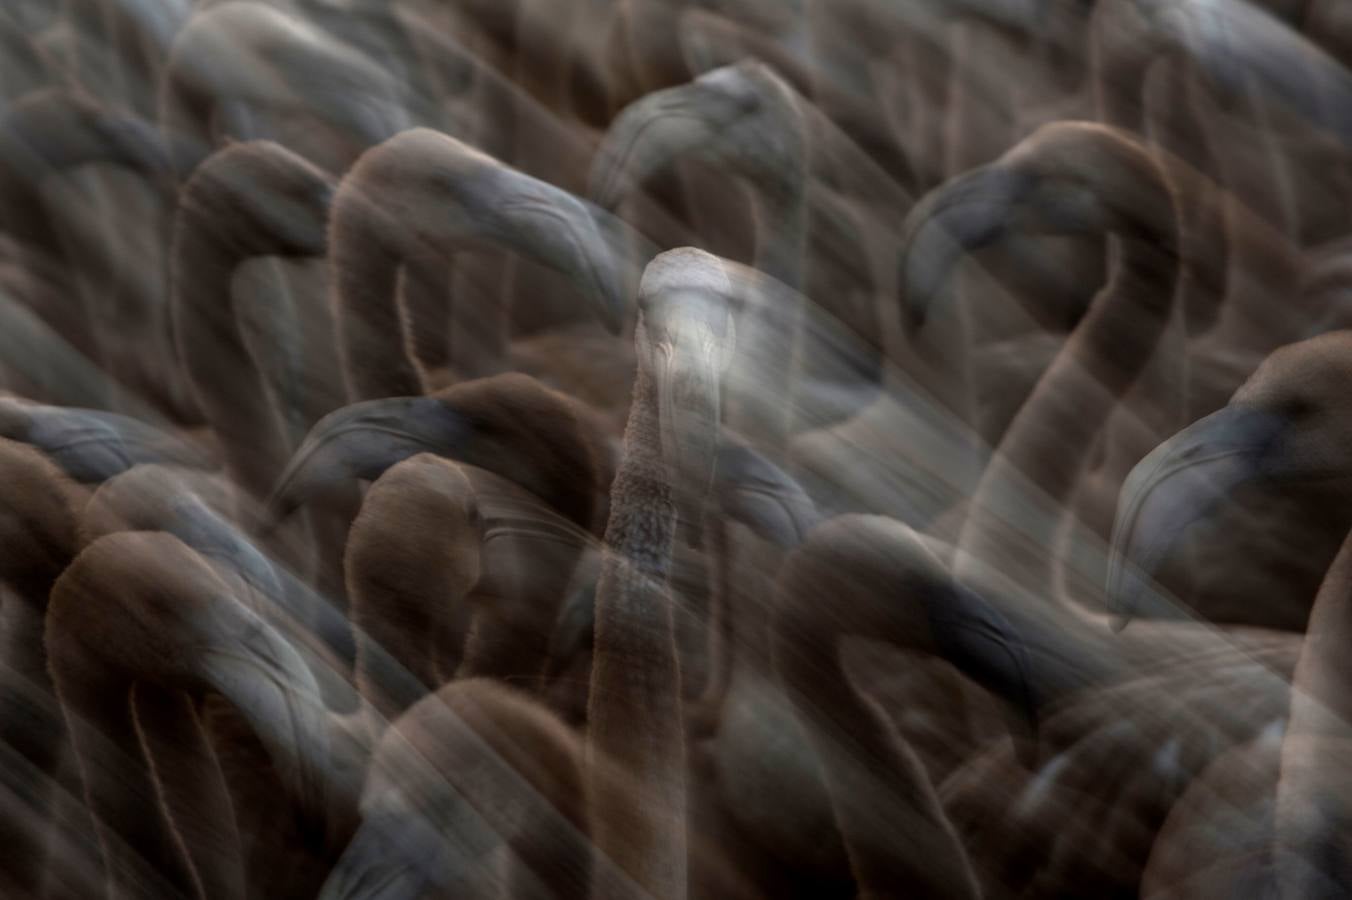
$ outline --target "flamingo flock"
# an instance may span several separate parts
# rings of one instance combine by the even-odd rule
[[[751,900],[762,898],[1334,898],[1352,895],[1352,73],[1352,6],[1332,0],[7,0],[0,8],[0,896],[19,898]]]

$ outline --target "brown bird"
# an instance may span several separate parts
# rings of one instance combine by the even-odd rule
[[[391,605],[365,601],[395,595],[422,608],[420,614],[445,623],[466,612],[447,608],[453,601],[437,584],[462,584],[474,623],[468,648],[442,647],[448,653],[464,652],[474,674],[534,683],[543,671],[558,610],[578,559],[605,515],[609,462],[602,436],[580,417],[576,404],[523,375],[512,373],[461,383],[429,396],[365,401],[332,413],[315,426],[279,481],[269,504],[274,521],[338,486],[381,478],[392,465],[421,453],[435,454],[459,464],[432,477],[443,486],[421,495],[411,471],[386,486],[393,494],[364,509],[349,539],[348,584],[365,599],[354,598],[364,609],[357,618],[392,616],[372,633],[396,626]],[[403,516],[435,515],[442,524],[422,535],[426,542],[399,539],[392,554],[388,537],[403,534]],[[420,650],[403,662],[423,678],[438,670],[411,660],[428,658]],[[407,639],[392,639],[385,649],[397,655],[406,649]],[[399,560],[422,559],[415,574],[402,570]],[[412,576],[450,580],[421,586],[409,583]],[[477,581],[458,565],[472,560],[477,567]]]
[[[687,248],[661,254],[646,269],[639,295],[640,316],[634,337],[638,348],[638,372],[622,458],[613,483],[603,562],[596,593],[595,631],[588,717],[590,753],[612,761],[635,782],[638,798],[619,796],[592,772],[589,777],[596,846],[651,895],[675,900],[687,896],[686,758],[679,667],[676,655],[674,602],[669,584],[679,509],[701,511],[713,478],[719,419],[719,383],[731,360],[733,319],[727,301],[732,284],[702,252]]]
[[[402,87],[393,74],[358,49],[332,36],[295,11],[255,2],[221,2],[196,11],[175,36],[166,58],[159,96],[159,120],[168,134],[198,146],[203,156],[226,140],[273,139],[330,173],[341,174],[362,151],[410,125]]]
[[[1267,666],[1290,666],[1289,645],[1280,634],[1216,633],[1203,626],[1159,623],[1112,637],[1105,617],[1091,613],[1065,591],[1074,570],[1058,575],[1057,532],[1088,452],[1113,407],[1144,367],[1168,321],[1177,269],[1177,244],[1158,237],[1173,234],[1177,218],[1171,186],[1144,148],[1099,125],[1050,125],[1036,141],[1010,153],[1009,166],[980,171],[967,180],[974,191],[952,193],[952,226],[960,229],[988,197],[1034,197],[1047,190],[1049,202],[1027,210],[1054,225],[1112,230],[1121,241],[1109,287],[1101,292],[1016,415],[976,490],[954,556],[955,578],[998,610],[1027,654],[1028,692],[1043,719],[1033,773],[1016,763],[1012,749],[999,746],[954,774],[940,792],[985,884],[1005,884],[1008,889],[1060,890],[1065,885],[1134,893],[1153,837],[1174,799],[1215,754],[1255,736],[1285,701],[1285,688]],[[1069,800],[1112,761],[1140,760],[1132,778],[1092,793],[1095,803],[1072,808]],[[910,274],[914,284],[942,268],[942,260],[923,253],[918,239],[908,249],[921,265]],[[1172,746],[1170,765],[1144,764]],[[1100,152],[1092,169],[1084,166],[1086,144]],[[1229,692],[1242,689],[1249,701],[1237,704]]]
[[[164,414],[191,422],[197,419],[174,363],[164,302],[163,252],[167,242],[167,212],[173,201],[172,176],[175,156],[151,123],[127,113],[101,107],[86,95],[66,89],[46,89],[22,98],[5,110],[0,143],[0,228],[22,243],[64,263],[69,273],[68,289],[83,314],[77,327],[86,332],[69,338],[78,347],[93,346],[97,363],[134,395],[143,396],[142,406],[129,403],[118,410],[140,414],[146,401]],[[134,322],[140,339],[130,344],[118,329]],[[117,205],[128,218],[117,225],[110,221]],[[110,399],[123,399],[116,391]]]
[[[1271,355],[1220,410],[1196,422],[1158,446],[1135,467],[1122,487],[1113,534],[1107,593],[1111,609],[1126,620],[1138,614],[1176,616],[1154,588],[1158,580],[1164,597],[1177,596],[1183,607],[1223,620],[1264,623],[1302,631],[1320,583],[1352,521],[1344,486],[1348,470],[1341,449],[1352,419],[1344,414],[1343,386],[1349,370],[1352,334],[1342,330],[1284,347]],[[1190,558],[1186,571],[1177,564]]]
[[[268,494],[299,439],[316,419],[340,405],[344,399],[333,383],[339,367],[334,353],[318,354],[314,348],[331,346],[322,282],[292,281],[299,289],[265,298],[282,308],[262,310],[263,340],[248,334],[245,299],[232,285],[238,268],[254,257],[278,257],[301,261],[325,257],[327,249],[327,212],[333,184],[321,171],[278,144],[260,141],[232,144],[201,163],[183,186],[176,216],[171,269],[173,316],[178,350],[199,402],[224,451],[229,474],[248,493],[262,500]],[[278,355],[300,372],[286,373],[275,370]],[[308,365],[297,365],[297,358],[314,360]],[[291,309],[283,307],[289,292]]]
[[[1349,881],[1340,823],[1344,818],[1347,717],[1341,686],[1345,678],[1339,659],[1352,566],[1352,541],[1345,541],[1319,590],[1293,675],[1289,719],[1277,719],[1250,743],[1236,747],[1213,763],[1173,808],[1152,851],[1142,886],[1143,896],[1173,897],[1246,893],[1296,897],[1331,897],[1345,894]]]
[[[390,722],[425,693],[432,692],[455,676],[464,657],[474,614],[467,597],[481,576],[482,519],[470,480],[455,463],[424,452],[391,466],[368,490],[350,532],[345,559],[351,620],[358,634],[355,674],[359,690]],[[386,697],[373,654],[374,647],[380,648],[417,679],[416,695]]]
[[[49,665],[76,754],[88,804],[102,847],[109,894],[149,891],[228,897],[245,895],[248,883],[228,788],[213,743],[202,727],[199,703],[206,694],[220,694],[235,708],[267,751],[288,803],[322,828],[330,807],[330,754],[317,685],[303,661],[275,631],[231,596],[226,586],[203,561],[174,537],[148,532],[125,532],[102,537],[84,549],[53,587],[45,637]]]
[[[1319,591],[1292,680],[1290,718],[1281,744],[1280,773],[1276,786],[1272,845],[1278,894],[1283,897],[1332,897],[1347,893],[1352,880],[1344,828],[1348,818],[1349,792],[1347,779],[1349,722],[1346,688],[1349,681],[1343,646],[1349,627],[1349,590],[1352,586],[1352,541],[1345,541]]]
[[[273,142],[235,143],[204,160],[183,185],[175,221],[170,273],[176,346],[194,393],[224,454],[226,471],[243,493],[234,515],[251,530],[257,517],[257,503],[265,498],[304,434],[321,417],[346,402],[327,300],[326,268],[328,204],[334,187],[330,178],[299,156]],[[270,540],[270,550],[299,570],[312,573],[318,589],[341,606],[343,599],[341,552],[350,518],[335,504],[308,514],[303,522]]]
[[[627,882],[589,843],[584,748],[580,737],[528,696],[491,680],[469,679],[449,683],[408,710],[386,731],[372,759],[362,800],[363,822],[319,895],[326,900],[367,897],[372,883],[380,884],[380,896],[413,898],[430,895],[586,898],[641,896],[637,886]],[[512,852],[504,861],[493,854],[502,844]]]
[[[905,525],[879,517],[843,516],[822,525],[791,556],[780,576],[781,608],[774,624],[774,664],[818,757],[861,896],[874,897],[906,896],[918,892],[928,896],[977,897],[981,894],[965,850],[945,812],[920,758],[850,683],[843,662],[841,640],[852,635],[896,643],[905,649],[942,655],[970,677],[1002,694],[1011,704],[1016,721],[1036,714],[1027,654],[1007,621],[974,593],[959,588],[933,552]]]
[[[509,248],[567,275],[609,330],[617,333],[625,317],[623,265],[599,212],[567,193],[509,168],[449,136],[419,128],[400,134],[364,155],[343,180],[332,205],[330,242],[331,286],[349,392],[357,399],[418,395],[425,391],[429,382],[405,343],[399,299],[401,285],[422,303],[442,288],[448,253],[478,244]],[[499,369],[507,347],[505,310],[491,297],[492,307],[461,308],[453,297],[452,321],[469,327],[480,319],[477,334],[487,343]],[[451,366],[471,362],[451,360]]]
[[[1109,123],[1134,130],[1205,171],[1296,245],[1318,244],[1343,235],[1342,213],[1329,197],[1331,181],[1347,184],[1346,143],[1352,135],[1338,113],[1352,98],[1352,80],[1344,65],[1298,26],[1315,12],[1274,15],[1287,0],[1269,0],[1213,7],[1175,0],[1114,0],[1096,5],[1091,33],[1092,77],[1100,118]]]
[[[854,145],[773,70],[759,62],[745,61],[705,73],[690,83],[651,94],[627,107],[612,125],[593,165],[590,194],[608,208],[618,208],[623,198],[680,159],[692,159],[736,176],[751,192],[753,207],[747,240],[720,237],[728,228],[720,215],[696,228],[701,243],[734,258],[745,258],[738,244],[753,243],[755,267],[771,277],[761,280],[765,311],[743,338],[743,356],[754,359],[757,402],[749,405],[737,426],[759,450],[781,457],[796,417],[815,424],[839,414],[823,396],[838,400],[848,392],[817,389],[817,382],[867,383],[876,378],[876,351],[887,339],[874,304],[878,293],[869,256],[875,242],[867,240],[863,251],[845,208],[862,207],[861,218],[873,225],[872,213],[885,207],[889,219],[898,206],[909,206],[909,198]],[[854,338],[848,355],[837,353],[818,333],[833,326]],[[760,389],[766,382],[787,386],[779,400],[767,398]],[[804,293],[819,296],[825,312],[813,315]]]

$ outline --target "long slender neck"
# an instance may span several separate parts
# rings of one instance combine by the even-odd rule
[[[489,677],[535,689],[547,656],[559,610],[560,593],[574,568],[584,542],[558,529],[538,530],[538,519],[520,525],[509,519],[494,521],[490,511],[485,535],[483,576],[466,602],[470,604],[474,619],[465,642],[464,660],[457,677]],[[523,578],[518,561],[524,557],[532,558],[532,572]]]
[[[131,704],[131,681],[89,665],[87,654],[64,640],[52,652],[51,667],[83,781],[86,801],[94,818],[102,851],[109,896],[133,896],[147,891],[172,896],[201,896],[201,886],[160,807],[155,778],[144,757]]]
[[[149,764],[160,805],[177,848],[199,892],[206,898],[244,897],[245,889],[242,847],[231,800],[217,757],[199,722],[196,709],[189,696],[180,691],[140,682],[132,690],[132,707],[141,749]]]
[[[805,603],[791,604],[779,621],[775,658],[778,671],[815,748],[862,897],[872,898],[913,896],[976,897],[980,895],[964,849],[945,814],[924,766],[911,748],[870,710],[851,684],[843,668],[839,648],[843,633],[840,619],[817,612],[825,598],[813,593]],[[839,608],[849,608],[851,627],[876,638],[880,635],[857,616],[867,617],[886,634],[899,599],[887,593],[885,604],[872,603],[855,596]],[[908,845],[900,849],[895,836],[906,834]]]
[[[145,236],[159,249],[167,236],[160,232],[161,221],[151,212],[152,226],[132,229],[114,238],[85,210],[91,199],[105,209],[115,204],[106,177],[98,177],[91,196],[89,181],[77,188],[79,201],[71,205],[73,184],[65,178],[52,185],[46,176],[72,172],[88,164],[111,164],[137,173],[136,197],[169,207],[173,204],[165,183],[156,179],[167,165],[167,157],[160,153],[153,126],[130,115],[112,115],[67,92],[44,92],[35,99],[13,105],[0,128],[0,215],[5,231],[65,262],[94,342],[95,360],[114,381],[172,406],[177,385],[144,374],[159,371],[162,333],[154,328],[159,321],[149,314],[164,273],[156,269],[163,256],[136,252],[136,265],[126,264],[126,236]],[[144,341],[138,342],[138,356],[129,353],[119,334],[124,329],[142,331],[152,338],[149,351]],[[125,200],[127,183],[118,177],[113,191]],[[136,211],[122,210],[123,219],[135,219]]]
[[[1352,537],[1350,533],[1327,574],[1314,605],[1293,679],[1289,721],[1283,740],[1275,810],[1273,843],[1278,884],[1282,897],[1324,896],[1333,883],[1345,891],[1351,875],[1341,848],[1352,807],[1352,791],[1343,775],[1348,746],[1352,745],[1352,701],[1347,688],[1352,682],[1352,660],[1345,651],[1352,636]],[[1342,867],[1329,871],[1324,868],[1341,860]]]
[[[1095,30],[1105,36],[1095,83],[1102,120],[1147,135],[1186,163],[1172,172],[1176,185],[1190,179],[1209,186],[1219,197],[1200,204],[1183,203],[1183,211],[1191,220],[1188,228],[1204,243],[1204,252],[1188,253],[1188,258],[1204,265],[1219,261],[1239,277],[1233,288],[1217,294],[1226,300],[1221,314],[1251,320],[1252,334],[1271,337],[1270,348],[1300,338],[1308,322],[1284,303],[1276,310],[1270,302],[1273,290],[1296,297],[1291,268],[1298,264],[1299,210],[1288,207],[1295,190],[1291,190],[1279,160],[1274,159],[1270,129],[1253,131],[1244,141],[1229,124],[1233,117],[1216,107],[1205,80],[1183,56],[1171,58],[1154,30],[1131,40],[1132,26],[1115,27],[1106,16]],[[1239,177],[1236,160],[1257,161],[1262,177]],[[1223,232],[1230,252],[1218,254],[1216,248]],[[1131,16],[1132,3],[1120,3],[1114,9]],[[1203,124],[1200,140],[1195,132],[1199,120]],[[1158,96],[1165,108],[1156,110]],[[1148,97],[1143,86],[1154,86]],[[1193,418],[1212,410],[1196,412]]]
[[[372,491],[353,525],[345,556],[346,579],[353,621],[358,633],[356,674],[361,691],[390,722],[427,692],[450,679],[459,663],[469,626],[469,613],[463,587],[446,566],[456,558],[441,528],[411,529],[403,541],[380,541],[380,534],[391,522],[409,519],[399,514],[399,503],[388,509],[393,515],[379,515],[381,496]],[[415,521],[436,521],[420,517],[414,509]],[[411,679],[399,670],[406,666]]]
[[[211,215],[209,208],[199,213],[185,204],[174,239],[172,283],[176,337],[182,359],[207,418],[223,441],[224,452],[237,480],[257,497],[265,497],[290,454],[281,424],[267,401],[268,391],[263,375],[247,348],[232,292],[232,279],[237,266],[255,253],[250,239],[220,230],[230,225]]]
[[[389,235],[401,232],[405,226],[389,223],[359,187],[342,193],[334,208],[330,240],[331,287],[337,330],[351,400],[355,401],[424,394],[424,382],[405,340],[403,318],[398,300],[405,279],[421,278],[422,266],[405,266],[405,258]]]
[[[424,359],[446,366],[453,378],[472,379],[492,375],[509,368],[507,363],[510,341],[510,305],[504,301],[504,288],[511,274],[514,260],[505,251],[457,253],[449,272],[449,286],[440,285],[437,291],[424,291],[422,300],[407,293],[410,284],[406,281],[405,306],[410,312],[416,331],[428,333],[428,339],[420,348]],[[417,329],[420,315],[427,325]]]
[[[625,438],[625,452],[612,491],[613,500],[606,535],[607,547],[597,588],[593,664],[589,703],[589,718],[594,820],[598,848],[655,898],[681,900],[686,897],[686,769],[679,668],[676,653],[673,602],[667,583],[675,537],[676,511],[662,456],[655,384],[640,366]],[[598,773],[609,762],[633,775],[641,797],[615,792],[614,783]]]
[[[1310,326],[1326,312],[1318,296],[1306,294],[1300,288],[1307,259],[1299,246],[1222,185],[1212,184],[1212,196],[1199,217],[1196,239],[1204,246],[1187,257],[1205,262],[1216,255],[1204,250],[1223,240],[1230,250],[1220,258],[1226,269],[1212,279],[1225,285],[1214,328],[1207,334],[1217,336],[1224,346],[1259,356],[1309,335]],[[1210,404],[1193,411],[1193,419],[1219,408]],[[1289,302],[1278,305],[1270,302],[1274,296],[1288,297]],[[1211,403],[1223,404],[1229,396],[1215,396]]]
[[[1117,243],[1114,273],[1016,415],[980,480],[959,543],[961,553],[997,567],[1023,588],[1049,596],[1054,592],[1049,551],[1065,504],[1075,486],[1096,435],[1146,363],[1167,326],[1176,286],[1177,262],[1170,253],[1144,241],[1122,239]],[[958,558],[961,576],[964,557]]]
[[[1168,323],[1178,266],[1171,254],[1143,241],[1118,240],[1114,274],[1023,405],[989,463],[974,494],[971,513],[962,530],[955,567],[958,578],[991,598],[1023,596],[1025,602],[1000,604],[1029,650],[1042,703],[1091,683],[1116,677],[1124,648],[1113,645],[1106,626],[1072,604],[1059,602],[1052,550],[1065,506],[1099,430],[1143,367]]]
[[[45,176],[93,163],[111,163],[129,167],[151,177],[168,160],[160,155],[151,126],[133,115],[111,116],[98,107],[65,92],[50,92],[12,106],[6,115],[0,139],[0,195],[8,202],[0,213],[7,232],[23,240],[34,240],[54,251],[59,248],[49,243],[51,221],[43,209],[38,187]]]

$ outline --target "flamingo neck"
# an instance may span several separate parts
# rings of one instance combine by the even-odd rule
[[[605,553],[597,589],[593,660],[588,715],[597,847],[648,892],[661,900],[684,900],[686,893],[686,766],[679,665],[676,654],[673,599],[667,584],[675,538],[676,510],[661,451],[656,386],[640,366],[625,438],[625,453],[614,482]],[[633,777],[637,794],[620,791],[601,772],[611,763]]]
[[[943,896],[979,898],[980,894],[964,849],[944,811],[923,764],[905,740],[883,722],[858,693],[845,673],[840,652],[841,638],[855,631],[836,620],[822,621],[813,595],[807,604],[790,601],[776,628],[775,666],[816,751],[861,897]],[[893,842],[896,834],[906,834],[917,842],[913,852],[897,854]],[[887,614],[871,623],[886,629]],[[853,597],[850,606],[857,612],[860,608]]]
[[[233,805],[217,756],[200,723],[195,705],[186,693],[138,681],[131,691],[131,706],[141,751],[146,759],[166,825],[183,868],[201,897],[242,897],[246,894],[242,843],[237,827]]]
[[[1288,734],[1329,732],[1347,734],[1347,723],[1352,722],[1352,700],[1345,687],[1352,682],[1352,660],[1342,649],[1352,637],[1352,604],[1349,600],[1349,592],[1352,588],[1352,534],[1349,535],[1325,577],[1313,608],[1293,680],[1297,692],[1293,697]]]
[[[1174,254],[1147,241],[1119,239],[1112,275],[1016,416],[978,483],[969,517],[962,530],[955,568],[958,578],[986,596],[1021,597],[1022,601],[1001,606],[1025,641],[1038,670],[1039,696],[1050,699],[1092,682],[1111,679],[1118,670],[1122,651],[1107,640],[1107,623],[1059,597],[1053,552],[1068,500],[1082,472],[1095,438],[1152,353],[1168,324],[1179,271]]]
[[[236,480],[257,497],[266,497],[289,455],[281,424],[268,403],[269,391],[260,370],[248,349],[231,288],[236,266],[257,253],[246,237],[221,233],[209,207],[201,218],[185,208],[175,236],[172,281],[176,342],[200,404],[217,434],[223,436],[222,446]]]
[[[409,261],[387,235],[400,233],[402,226],[392,225],[360,191],[353,191],[336,204],[330,238],[333,303],[339,342],[350,398],[355,401],[424,394],[425,386],[405,336],[405,319],[399,299],[408,279],[420,278],[421,268]]]
[[[1346,877],[1346,868],[1325,870],[1330,860],[1342,857],[1333,851],[1352,811],[1352,797],[1345,780],[1329,773],[1339,772],[1352,739],[1352,703],[1346,686],[1352,682],[1352,663],[1345,650],[1352,633],[1352,537],[1350,533],[1326,575],[1314,605],[1292,681],[1290,717],[1282,743],[1273,825],[1274,862],[1280,897],[1312,896],[1326,890],[1330,878]]]
[[[974,495],[972,511],[959,540],[961,552],[998,567],[1028,590],[1052,593],[1052,562],[1048,553],[1061,522],[1061,512],[1074,489],[1097,434],[1144,367],[1167,326],[1177,282],[1177,264],[1172,254],[1146,241],[1118,241],[1113,274],[1016,415],[985,470]]]
[[[159,702],[147,706],[145,721],[139,721],[133,698],[134,682],[124,675],[108,671],[90,660],[87,650],[76,649],[78,639],[61,641],[52,652],[51,669],[71,737],[87,802],[98,834],[110,896],[143,893],[148,885],[173,896],[203,896],[204,885],[163,807],[163,785],[157,783],[152,760],[146,760],[150,743],[144,740],[157,724],[150,720]],[[210,815],[205,817],[227,829],[234,816],[227,809],[224,816]]]

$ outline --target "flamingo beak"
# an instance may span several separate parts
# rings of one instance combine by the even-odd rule
[[[1107,591],[1109,607],[1121,628],[1155,596],[1153,576],[1163,565],[1187,529],[1210,516],[1234,491],[1246,483],[1275,474],[1276,455],[1272,451],[1286,429],[1286,420],[1274,414],[1242,406],[1228,406],[1202,419],[1159,446],[1136,465],[1122,487],[1112,536]]]
[[[601,206],[613,210],[620,204],[625,194],[670,164],[673,160],[705,141],[706,125],[690,95],[689,86],[682,86],[655,92],[629,105],[615,121],[598,151],[590,174],[588,195]]]
[[[543,188],[532,180],[529,193],[499,203],[500,210],[505,214],[514,240],[525,242],[547,265],[567,275],[592,304],[594,315],[611,334],[620,334],[629,306],[624,274],[630,256],[602,228],[597,218],[608,215],[565,192],[546,186],[545,196],[536,196]]]
[[[393,465],[422,451],[451,455],[472,435],[472,428],[450,405],[431,397],[404,397],[359,402],[331,413],[316,424],[293,456],[267,503],[265,521],[276,525],[309,499],[333,487],[358,479],[374,480]]]
[[[918,330],[925,322],[963,257],[1000,239],[1009,229],[1011,209],[1033,189],[1034,182],[1028,175],[1008,166],[993,163],[955,178],[926,197],[909,215],[904,231],[902,256],[900,265],[906,316],[914,330]]]

